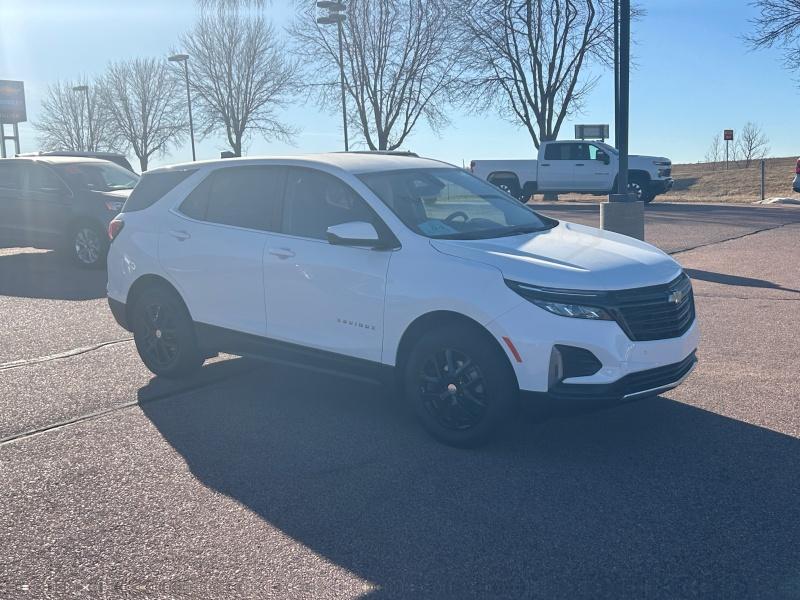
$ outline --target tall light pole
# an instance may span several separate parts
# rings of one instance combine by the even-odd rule
[[[92,147],[94,143],[92,125],[92,116],[89,92],[89,85],[79,85],[72,88],[73,91],[78,92],[82,92],[85,94],[86,108],[88,124],[89,141],[88,148],[85,150],[92,151],[96,149]]]
[[[344,141],[345,151],[349,151],[345,88],[344,79],[343,50],[343,23],[347,17],[345,13],[346,6],[341,2],[333,0],[321,0],[316,3],[318,8],[328,10],[328,14],[317,18],[317,23],[324,25],[336,24],[337,28],[339,56],[340,82],[342,110]]]
[[[168,60],[172,62],[178,62],[183,64],[187,97],[191,145],[192,153],[192,161],[196,161],[195,138],[194,140],[193,121],[190,88],[188,66],[189,55],[185,54],[176,54],[168,57]]]
[[[601,204],[601,228],[644,240],[644,203],[638,200],[628,191],[629,145],[630,47],[631,17],[630,0],[615,0],[615,118],[615,136],[619,153],[617,181],[616,188],[609,197],[609,202]],[[620,11],[616,14],[617,5]]]

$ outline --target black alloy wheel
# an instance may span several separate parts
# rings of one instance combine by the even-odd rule
[[[517,401],[519,393],[515,374],[507,357],[489,334],[462,322],[456,326],[444,326],[430,330],[419,339],[404,362],[404,391],[406,399],[427,431],[436,439],[446,444],[458,447],[474,447],[482,444],[498,433]]]
[[[133,330],[136,347],[141,358],[150,371],[157,375],[167,377],[179,377],[187,375],[196,370],[202,365],[204,359],[198,348],[193,323],[186,309],[174,293],[158,288],[153,288],[144,291],[136,301],[133,310]]]
[[[469,355],[452,348],[445,348],[432,354],[424,364],[419,375],[419,391],[424,407],[443,428],[458,431],[469,429],[478,425],[485,416],[487,408],[486,385],[481,369]]]

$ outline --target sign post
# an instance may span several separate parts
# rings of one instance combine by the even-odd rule
[[[6,159],[6,141],[13,139],[15,144],[15,154],[20,153],[20,144],[18,123],[27,121],[24,87],[23,81],[0,80],[0,156]],[[13,132],[11,136],[6,135],[5,124],[11,124]]]
[[[726,150],[725,151],[725,169],[728,170],[729,148],[729,144],[734,138],[734,133],[733,129],[725,129],[723,133],[724,133],[725,146]]]

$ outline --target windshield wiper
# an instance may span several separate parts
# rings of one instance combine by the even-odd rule
[[[531,224],[521,225],[510,227],[500,231],[496,237],[505,237],[543,231],[548,228],[543,225],[539,226]]]

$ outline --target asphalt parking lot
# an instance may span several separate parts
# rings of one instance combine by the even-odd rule
[[[538,423],[519,418],[498,442],[476,451],[454,450],[431,441],[382,387],[221,355],[191,381],[176,383],[154,379],[139,361],[129,334],[114,323],[104,299],[104,273],[72,269],[51,251],[0,248],[0,598],[771,598],[800,599],[800,325],[800,208],[655,204],[647,209],[647,239],[675,256],[693,277],[702,334],[699,366],[684,386],[662,396],[606,410]],[[597,205],[536,205],[555,218],[597,224]]]

